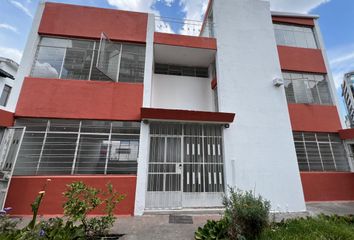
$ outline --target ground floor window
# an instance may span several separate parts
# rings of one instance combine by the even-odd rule
[[[293,132],[294,139],[298,162],[300,171],[350,171],[350,168],[346,152],[343,143],[337,134],[329,133],[322,133],[300,132]]]
[[[140,122],[121,122],[82,120],[38,119],[16,119],[16,126],[24,126],[26,129],[19,152],[14,172],[14,175],[59,175],[82,174],[136,174],[139,144],[140,126]]]

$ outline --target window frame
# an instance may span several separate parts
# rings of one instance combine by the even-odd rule
[[[273,26],[276,42],[278,46],[282,46],[293,47],[311,49],[320,49],[320,43],[314,27],[312,26],[293,24],[277,22],[273,22]],[[296,36],[300,36],[299,33],[304,33],[303,37],[306,42],[306,47],[303,45],[297,43]],[[311,32],[313,39],[313,44],[316,46],[314,47],[310,45],[312,44],[308,42],[308,39],[306,33],[309,33],[309,29]],[[292,39],[286,39],[290,37],[289,36],[284,34],[284,31],[288,32],[287,33],[291,32],[293,36]],[[281,33],[282,35],[283,43],[281,43],[278,34]],[[298,31],[294,30],[301,27],[302,31],[296,30]],[[291,41],[290,40],[295,42],[292,44],[287,42]]]
[[[12,86],[11,86],[7,84],[5,84],[1,94],[0,97],[0,106],[6,107],[12,91]],[[5,95],[6,94],[8,95]]]
[[[36,64],[41,47],[50,48],[64,49],[64,53],[61,62],[61,66],[56,79],[84,80],[85,81],[98,81],[117,82],[144,83],[144,77],[146,57],[146,44],[132,43],[127,42],[113,41],[112,43],[116,44],[120,46],[119,58],[117,66],[117,77],[114,79],[112,79],[105,74],[96,67],[97,59],[100,49],[100,41],[96,40],[81,38],[68,38],[57,36],[41,35],[36,51],[35,56],[32,63],[30,76],[35,77],[42,78],[46,78],[42,76],[35,76],[34,73],[36,68]],[[48,42],[43,43],[43,39],[58,40],[67,40],[88,42],[92,42],[93,44],[92,48],[76,48],[83,50],[90,51],[92,52],[89,72],[87,78],[88,79],[67,78],[63,78],[63,71],[67,53],[67,49],[76,49],[74,48],[70,48],[64,44],[60,46],[53,46],[56,44],[48,44]],[[136,75],[133,81],[119,81],[121,68],[122,55],[124,55],[124,46],[128,46],[130,45],[135,46],[144,47],[144,55],[141,55],[144,59],[142,79],[138,81]],[[100,79],[92,79],[93,71],[95,67],[98,72],[106,77],[100,77]],[[130,54],[135,54],[140,55],[140,52],[138,53],[127,52]],[[53,77],[48,77],[49,78]]]
[[[15,168],[14,175],[36,175],[45,175],[49,174],[68,175],[117,174],[136,174],[139,155],[140,141],[139,143],[140,131],[140,122],[129,121],[127,126],[125,122],[117,121],[102,121],[80,120],[64,120],[50,119],[37,119],[33,121],[27,118],[21,118],[16,120],[16,126],[27,126],[24,139],[26,141],[26,134],[40,140],[30,141],[28,145],[38,145],[33,154],[33,147],[28,150],[24,144],[20,146],[19,158],[23,157],[27,161],[17,161]],[[80,149],[82,145],[82,141],[91,137],[98,139],[105,138],[100,142],[107,145],[105,153],[104,168],[91,168],[85,173],[80,169],[79,162]],[[112,164],[110,157],[113,145],[111,139],[127,139],[134,142],[138,145],[137,149],[134,153],[136,158],[125,161],[117,161]],[[51,160],[62,157],[65,153],[74,149],[74,153],[67,157],[68,160],[63,163],[72,167],[60,169],[56,172],[51,172],[51,164],[57,164]],[[56,135],[63,139],[69,137],[73,141],[65,142],[48,142],[50,134],[53,140]],[[93,125],[97,128],[87,127],[85,132],[84,122],[89,122],[95,124],[100,123],[100,125]],[[126,170],[117,169],[122,164],[128,165],[132,169]],[[41,169],[42,163],[46,163],[49,170]],[[31,165],[31,169],[22,169],[27,164]],[[92,161],[97,167],[102,162]],[[54,151],[63,150],[53,155],[50,151]],[[30,157],[25,151],[32,150]],[[109,130],[96,130],[102,127],[102,126]],[[102,149],[94,154],[101,154]],[[46,157],[48,161],[42,162]],[[49,155],[44,152],[49,150]],[[119,126],[114,125],[118,122]],[[91,158],[91,155],[85,157]],[[53,148],[52,146],[59,146]],[[104,126],[101,123],[105,123]],[[90,129],[96,129],[93,131]]]

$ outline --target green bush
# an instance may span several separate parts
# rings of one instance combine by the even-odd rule
[[[195,239],[198,240],[220,240],[227,239],[228,224],[225,218],[218,221],[210,220],[206,221],[208,222],[202,227],[199,227],[197,231],[195,233]]]
[[[248,239],[247,240],[257,239],[268,225],[269,224],[269,220],[270,202],[266,201],[260,196],[256,196],[250,191],[242,192],[238,190],[236,192],[234,189],[230,188],[229,196],[224,197],[223,203],[225,207],[225,217],[229,223],[228,230],[229,239],[234,240]]]

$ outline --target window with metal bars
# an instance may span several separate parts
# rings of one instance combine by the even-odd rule
[[[32,68],[31,77],[85,80],[105,81],[126,82],[131,82],[142,83],[144,78],[145,52],[145,45],[112,42],[112,49],[104,49],[107,56],[115,55],[114,61],[104,61],[104,67],[110,71],[115,73],[113,77],[109,74],[104,74],[96,68],[96,64],[99,50],[99,42],[85,39],[77,39],[59,38],[43,37],[40,41]]]
[[[182,76],[199,77],[204,78],[208,78],[209,76],[209,71],[207,67],[194,67],[186,66],[172,65],[155,63],[155,73],[158,74],[173,75]]]
[[[327,80],[325,75],[304,73],[287,72],[283,72],[283,76],[284,80],[285,90],[288,103],[306,103],[311,104],[332,105],[332,101]]]
[[[298,162],[300,171],[350,171],[350,168],[346,152],[343,143],[337,134],[329,133],[321,133],[299,132],[293,132],[294,140]]]
[[[12,87],[11,87],[7,85],[5,85],[3,89],[2,93],[0,97],[0,105],[2,106],[6,106],[11,93]]]
[[[15,167],[14,175],[57,175],[83,174],[136,174],[139,145],[140,123],[136,122],[118,122],[85,120],[81,121],[77,120],[41,119],[16,119],[16,126],[25,126],[26,129]]]

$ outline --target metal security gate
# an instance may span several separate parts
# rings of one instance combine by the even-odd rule
[[[148,180],[146,203],[146,209],[176,209],[196,207],[212,207],[221,206],[221,201],[224,190],[224,176],[222,146],[222,126],[218,125],[185,124],[152,123],[150,127],[150,150]]]
[[[0,145],[0,208],[3,209],[11,179],[16,162],[16,161],[23,137],[25,128],[9,128],[5,130],[4,136]]]

